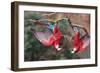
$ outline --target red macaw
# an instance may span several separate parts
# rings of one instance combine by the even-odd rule
[[[46,39],[42,40],[42,44],[46,45],[44,46],[49,46],[53,45],[56,50],[61,50],[61,48],[59,48],[60,41],[62,37],[62,34],[59,30],[57,26],[58,25],[55,25],[53,31],[53,33],[48,40]]]
[[[74,32],[73,43],[74,49],[73,47],[72,53],[76,53],[74,52],[79,53],[83,51],[84,51],[89,44],[89,37],[87,36],[88,34],[86,30],[87,29],[82,29],[84,30],[86,34],[81,38],[80,36],[81,36],[79,32],[77,31],[78,32]]]
[[[83,48],[83,43],[81,39],[80,38],[80,34],[77,32],[75,32],[73,39],[73,45],[74,47],[72,53],[76,52],[80,52],[86,48]]]

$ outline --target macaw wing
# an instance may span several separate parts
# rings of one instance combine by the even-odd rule
[[[53,33],[49,30],[47,28],[46,31],[42,32],[35,31],[33,28],[32,31],[33,35],[37,38],[35,39],[38,39],[40,43],[44,44],[44,40],[48,41],[48,40]]]
[[[83,48],[87,48],[90,44],[90,37],[88,36],[86,36],[82,39],[83,45],[84,43]]]

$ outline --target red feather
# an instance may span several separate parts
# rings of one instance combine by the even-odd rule
[[[81,38],[80,40],[80,36],[79,32],[75,32],[74,38],[73,39],[73,43],[75,51],[75,52],[79,52],[78,53],[83,51],[85,49],[84,46],[83,48],[84,44],[82,40]]]

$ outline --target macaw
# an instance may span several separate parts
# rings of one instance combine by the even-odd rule
[[[53,31],[53,33],[48,40],[46,39],[42,40],[42,44],[46,46],[50,46],[53,45],[55,49],[59,51],[60,50],[62,49],[60,48],[59,47],[62,36],[62,34],[59,30],[57,26],[58,25],[55,25]]]
[[[84,30],[86,34],[85,35],[81,37],[79,30],[80,32],[80,30],[75,28],[74,31],[75,31],[73,39],[73,43],[74,49],[73,47],[72,53],[80,53],[86,49],[86,48],[89,44],[89,37],[86,29],[84,27],[83,31]]]

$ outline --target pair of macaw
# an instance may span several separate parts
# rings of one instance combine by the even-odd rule
[[[60,46],[60,42],[63,35],[60,31],[56,23],[53,25],[49,23],[45,25],[47,26],[46,27],[54,32],[50,35],[49,39],[42,39],[41,43],[45,46],[54,46],[54,48],[58,51],[62,49],[63,48],[58,47]],[[85,42],[84,42],[84,38],[82,39],[81,37],[80,39],[80,34],[78,30],[74,30],[73,43],[73,48],[71,52],[74,53],[82,52],[85,48],[84,46]],[[33,22],[36,24],[41,24],[39,25],[45,24],[38,21]]]

